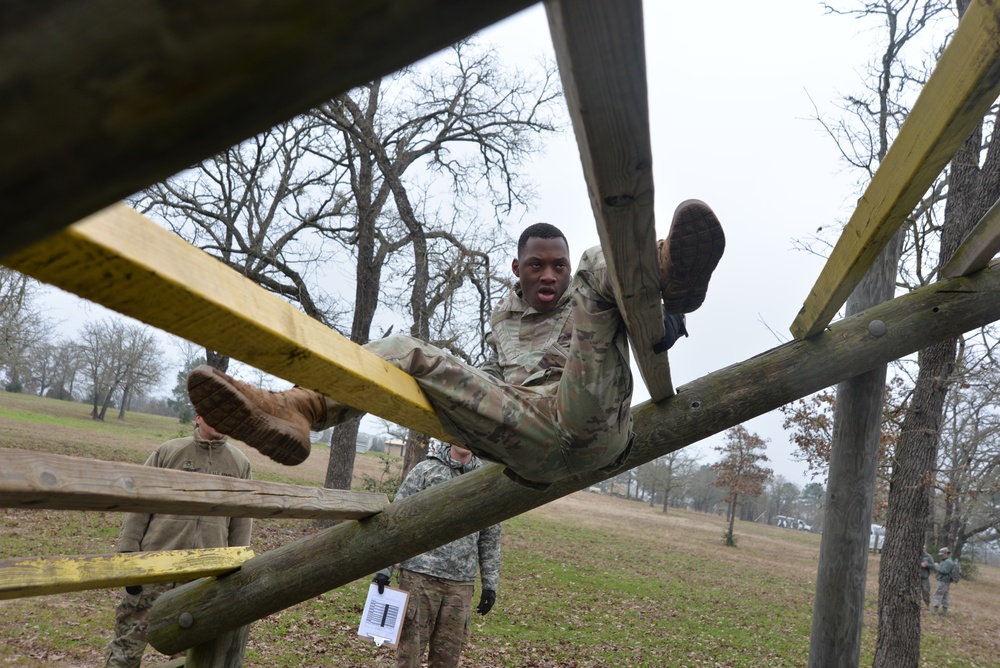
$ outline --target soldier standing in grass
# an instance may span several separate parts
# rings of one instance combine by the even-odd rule
[[[485,616],[495,604],[500,570],[500,523],[402,562],[399,566],[399,586],[410,594],[397,652],[396,668],[419,668],[426,648],[430,668],[449,668],[459,665],[462,651],[470,636],[473,591],[477,568],[481,576],[482,591],[477,611]],[[426,459],[414,467],[403,480],[394,500],[401,499],[480,467],[482,463],[470,451],[457,445],[440,444],[431,450]],[[389,583],[394,566],[378,571],[374,579],[381,594]]]
[[[949,593],[950,585],[954,580],[953,575],[956,568],[955,562],[950,557],[950,549],[946,547],[942,547],[939,552],[940,563],[934,566],[936,571],[937,585],[934,596],[934,605],[933,610],[936,615],[940,606],[942,615],[946,615],[949,607]]]
[[[120,553],[245,546],[250,544],[252,518],[207,517],[160,514],[126,513],[116,548]],[[251,479],[251,464],[242,452],[227,442],[227,437],[206,424],[200,415],[196,415],[193,437],[175,439],[162,444],[147,459],[145,466],[174,469],[247,479]],[[113,639],[107,647],[105,668],[139,668],[147,643],[147,629],[150,608],[158,597],[181,583],[171,582],[129,586],[125,588],[124,598],[117,608]]]
[[[489,341],[492,357],[482,368],[472,367],[444,350],[407,336],[392,336],[368,343],[363,347],[414,377],[452,439],[483,458],[507,465],[505,472],[515,483],[543,489],[556,480],[585,471],[612,470],[626,459],[634,431],[630,408],[633,384],[630,368],[627,333],[613,293],[602,248],[586,250],[574,276],[571,270],[568,244],[563,233],[553,226],[539,222],[522,232],[511,268],[519,283],[493,310]],[[197,411],[218,428],[283,464],[296,465],[308,457],[310,424],[318,430],[364,413],[299,386],[280,393],[267,392],[234,379],[208,366],[196,367],[188,379],[188,392]],[[656,348],[666,351],[685,330],[684,315],[700,307],[706,295],[709,280],[724,251],[725,237],[717,217],[705,203],[690,199],[677,207],[667,239],[658,243],[659,279],[666,335]]]
[[[919,571],[921,580],[921,589],[922,597],[926,607],[930,608],[930,574],[931,570],[935,569],[935,563],[932,557],[927,551],[926,545],[924,545],[924,552],[921,558]]]

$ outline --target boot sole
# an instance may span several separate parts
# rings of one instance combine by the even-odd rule
[[[198,367],[187,377],[188,393],[197,413],[210,425],[218,431],[246,444],[273,460],[284,465],[292,466],[302,463],[309,455],[309,447],[304,448],[296,434],[300,431],[296,425],[263,412],[245,397],[240,390],[210,367]]]
[[[662,287],[665,312],[674,314],[689,313],[700,307],[704,302],[711,276],[722,256],[725,248],[725,237],[720,221],[706,204],[697,200],[688,200],[678,205],[666,245],[670,260],[670,271],[668,279]]]

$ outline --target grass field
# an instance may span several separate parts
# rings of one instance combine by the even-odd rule
[[[736,523],[737,549],[722,547],[723,519],[684,511],[661,512],[644,504],[579,492],[503,524],[503,562],[497,606],[487,617],[475,616],[471,643],[465,654],[463,666],[650,666],[804,666],[807,660],[819,536],[750,523]],[[356,637],[367,584],[366,578],[254,623],[244,665],[253,667],[392,666],[393,652]],[[83,405],[0,393],[0,444],[4,446],[140,463],[160,442],[189,432],[171,419],[130,413],[124,422],[93,423]],[[0,666],[96,666],[110,635],[118,591],[102,590],[0,602]],[[952,609],[949,617],[923,616],[922,666],[1000,666],[1000,569],[980,567],[975,580],[964,579],[952,588]],[[0,509],[0,558],[64,554],[99,554],[113,551],[121,514]],[[302,466],[285,469],[249,450],[257,478],[320,485],[325,473],[326,450],[318,448]],[[259,553],[320,530],[306,520],[261,520],[256,522],[252,547]],[[878,556],[868,562],[862,665],[870,665],[875,643]],[[357,472],[378,476],[383,464],[374,456],[358,456]],[[143,666],[151,666],[167,658],[150,651]]]

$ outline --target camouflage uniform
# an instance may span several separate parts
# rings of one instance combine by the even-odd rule
[[[631,399],[633,386],[629,363],[627,334],[612,293],[602,250],[598,246],[585,252],[570,287],[553,310],[542,314],[523,301],[518,286],[494,308],[488,341],[493,354],[482,368],[471,367],[447,352],[411,337],[393,336],[366,344],[365,348],[414,377],[427,396],[446,430],[462,445],[482,457],[508,465],[524,480],[544,484],[578,472],[608,467],[623,456],[632,435]],[[362,412],[331,402],[326,427],[358,415]]]
[[[249,545],[252,526],[252,518],[209,517],[162,514],[127,513],[119,536],[117,552],[128,552],[212,548]],[[244,454],[224,440],[210,441],[194,437],[170,440],[158,447],[145,462],[146,466],[175,469],[248,479],[252,478],[250,462]],[[140,593],[131,594],[127,592],[117,608],[113,639],[108,646],[104,668],[138,668],[147,644],[147,626],[150,608],[157,597],[181,583],[142,584]]]
[[[397,648],[397,668],[419,668],[424,651],[429,646],[429,665],[434,668],[459,665],[462,650],[469,637],[474,583],[478,566],[483,590],[497,591],[500,563],[500,525],[497,524],[400,563],[399,587],[410,594],[400,642]],[[450,458],[448,444],[433,449],[426,459],[413,468],[403,481],[395,498],[401,499],[479,467],[482,463],[476,458],[464,465]],[[379,572],[390,578],[394,569],[390,567]]]
[[[938,581],[934,596],[934,610],[936,611],[940,608],[946,613],[949,607],[949,592],[952,581],[952,572],[955,567],[954,561],[948,556],[935,566],[937,582]]]
[[[921,566],[919,571],[921,582],[921,590],[922,598],[926,606],[930,606],[930,571],[934,568],[935,564],[930,554],[925,551],[919,563],[925,563],[929,565],[926,567]]]

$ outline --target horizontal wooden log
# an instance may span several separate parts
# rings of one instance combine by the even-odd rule
[[[0,507],[114,511],[187,515],[265,518],[360,519],[380,512],[388,503],[387,495],[249,480],[122,463],[12,449],[0,449]]]
[[[969,233],[962,243],[942,269],[940,273],[942,278],[951,278],[967,275],[986,267],[1000,250],[1000,200],[997,201]]]
[[[40,243],[4,260],[7,266],[171,333],[210,348],[302,386],[318,390],[330,398],[351,405],[433,437],[450,439],[413,378],[383,361],[190,244],[123,204],[116,204]]]
[[[642,10],[642,0],[547,0],[546,6],[558,64],[601,242],[619,308],[627,327],[637,365],[653,401],[673,395],[667,352],[654,352],[654,346],[665,336],[656,249],[652,164]]]
[[[834,317],[875,259],[916,206],[923,195],[1000,94],[1000,0],[983,0],[971,3],[883,161],[878,168],[804,304],[791,326],[791,333],[798,338],[810,336],[822,330]]]
[[[532,0],[325,0],[321,2],[258,2],[254,0],[221,0],[179,3],[174,0],[63,0],[53,2],[0,2],[0,147],[0,253],[15,251],[118,200],[345,91],[410,64],[528,6]]]
[[[195,550],[125,553],[109,555],[65,556],[0,560],[0,600],[132,585],[188,580],[231,573],[255,555],[249,547],[232,547]]]
[[[345,523],[259,556],[247,562],[239,572],[217,582],[191,584],[162,596],[153,607],[149,629],[151,643],[162,652],[172,653],[202,642],[231,627],[244,624],[375,572],[378,569],[519,514],[695,442],[809,394],[940,341],[1000,319],[1000,271],[988,269],[974,275],[935,284],[836,323],[814,338],[797,340],[711,374],[679,388],[676,395],[660,403],[647,402],[633,409],[637,436],[629,457],[618,470],[582,474],[561,480],[542,493],[521,487],[504,477],[500,466],[492,465],[389,505],[382,513],[362,521]],[[187,630],[176,624],[180,613],[191,613],[196,623]]]

